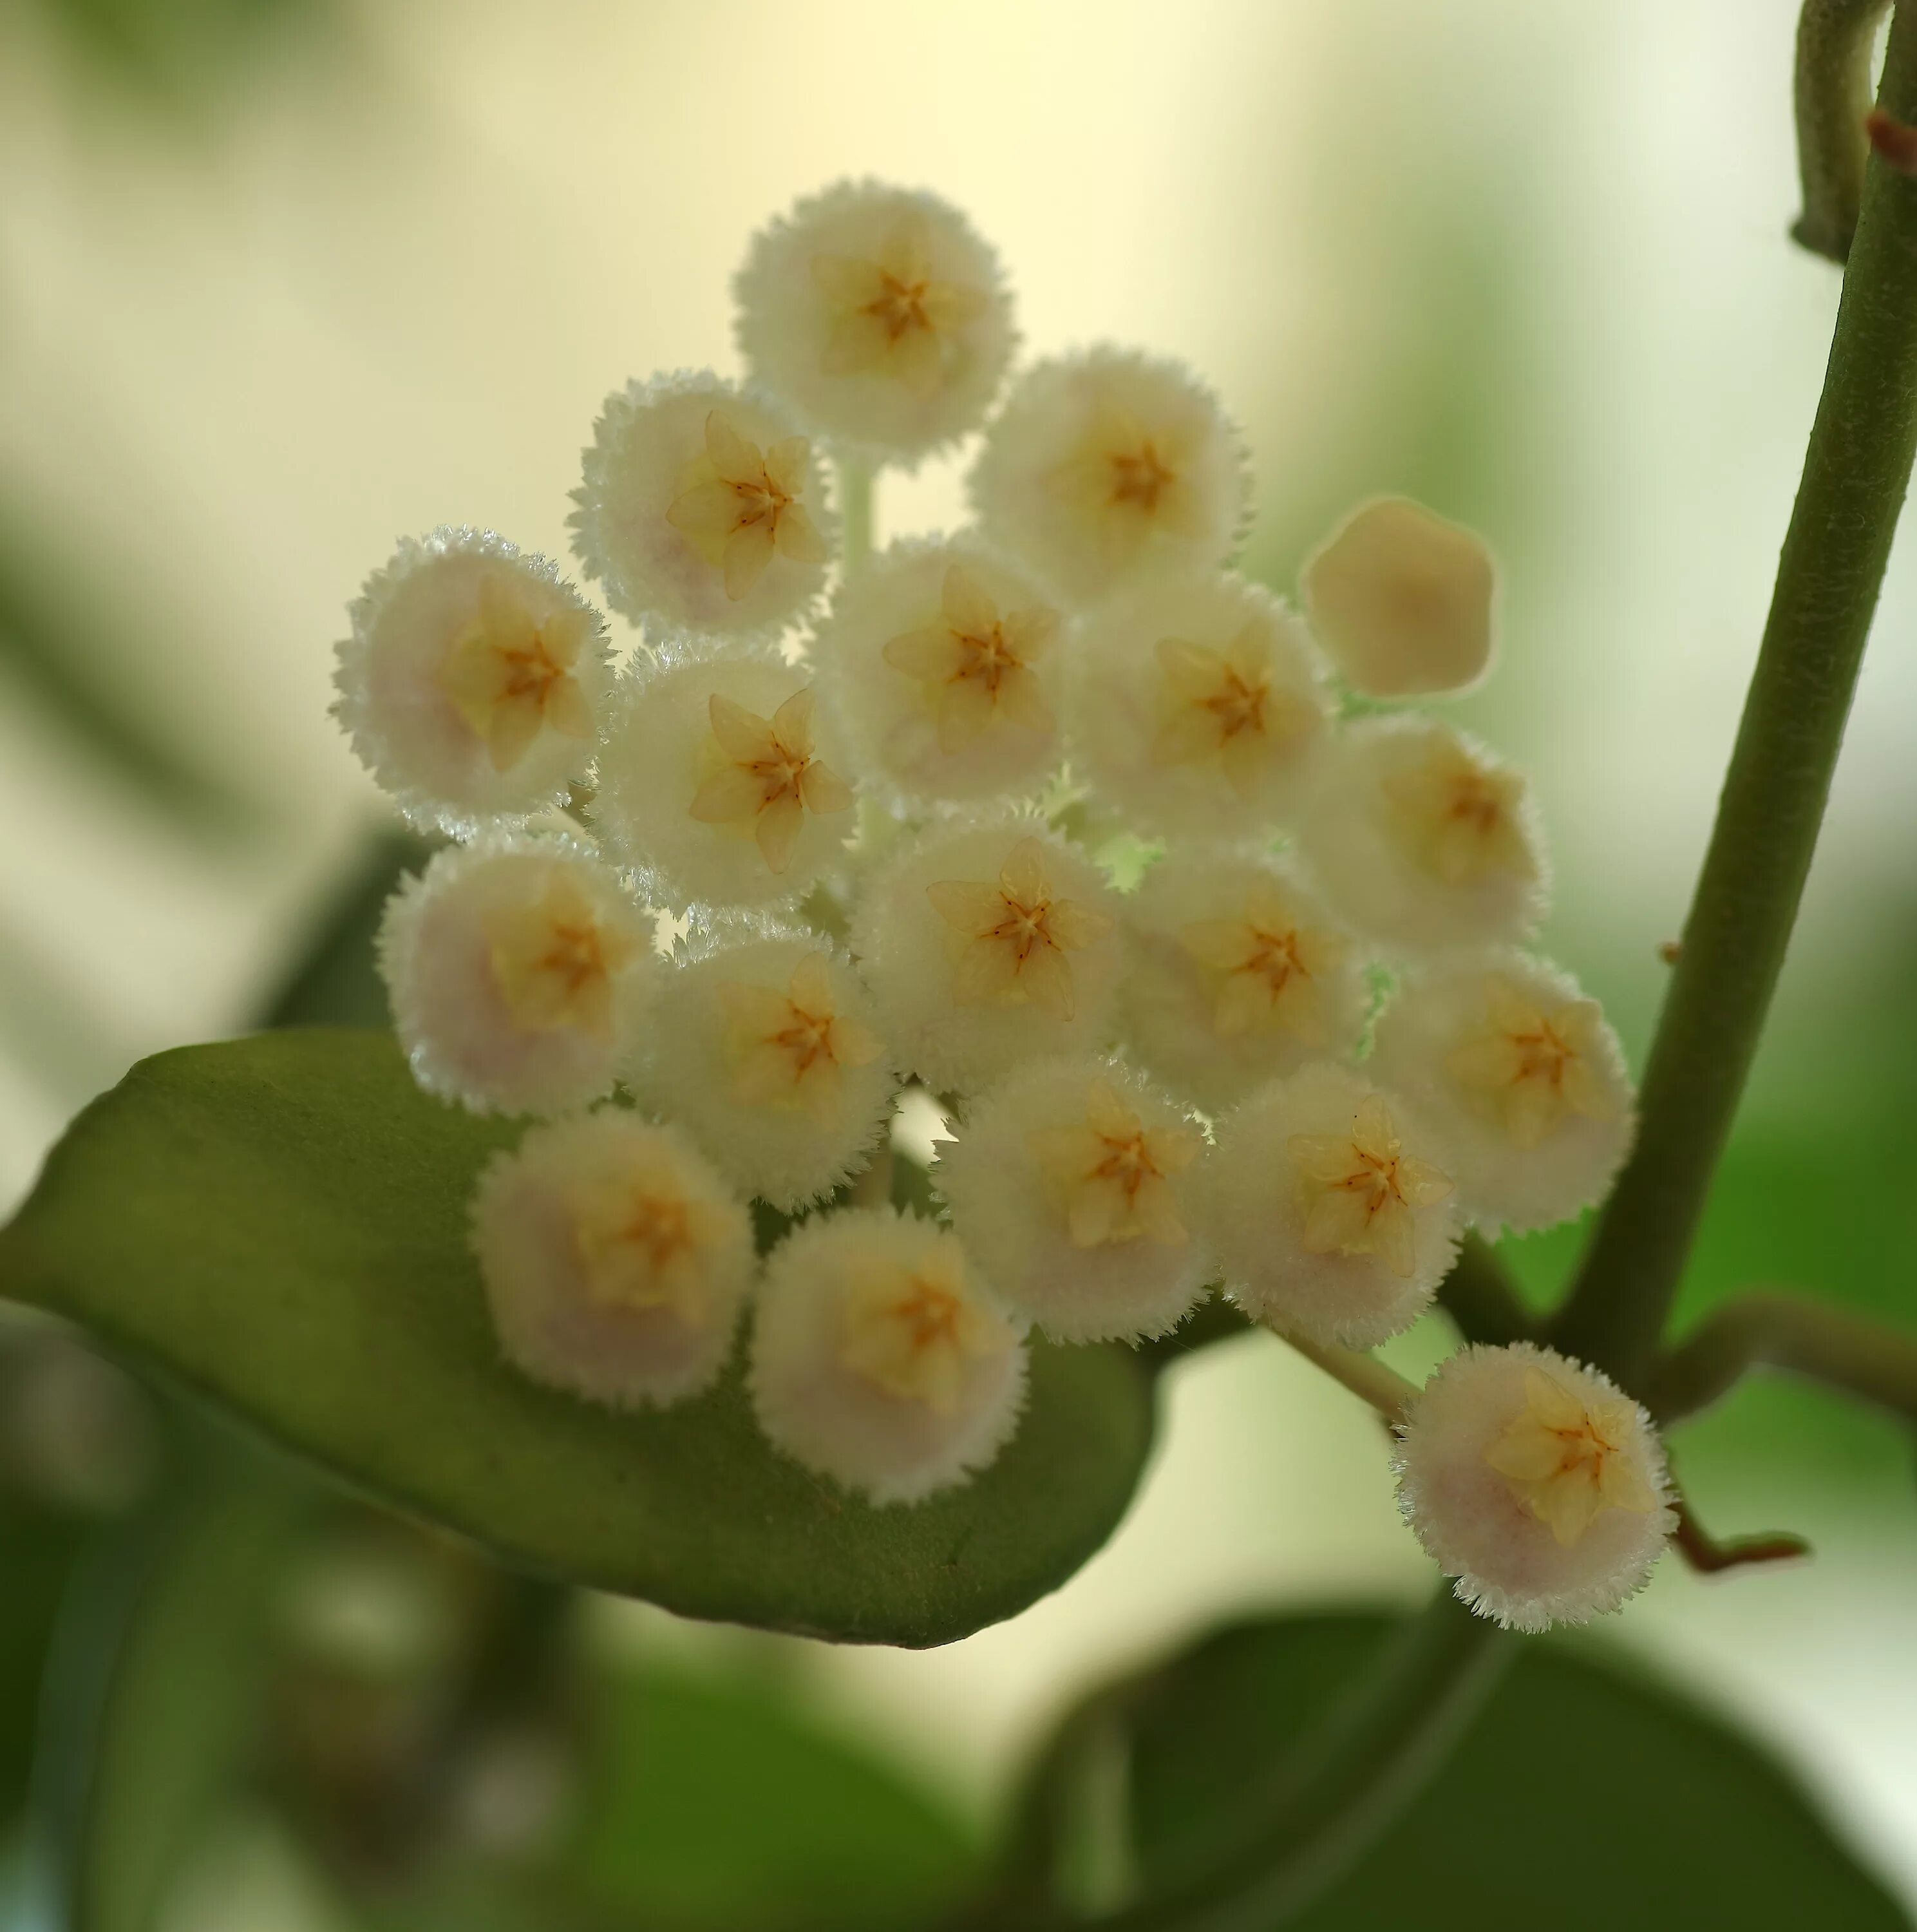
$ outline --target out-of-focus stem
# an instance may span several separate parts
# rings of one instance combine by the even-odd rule
[[[1868,150],[1863,124],[1870,104],[1870,55],[1874,32],[1889,0],[1805,0],[1798,28],[1793,95],[1803,208],[1791,233],[1800,245],[1841,264],[1848,256],[1859,216]]]
[[[1540,1325],[1524,1304],[1503,1262],[1484,1240],[1474,1234],[1466,1234],[1452,1270],[1438,1289],[1438,1301],[1467,1341],[1502,1346],[1531,1336]]]
[[[1862,656],[1917,446],[1917,182],[1872,160],[1838,310],[1830,358],[1762,640],[1714,828],[1643,1082],[1639,1139],[1588,1248],[1557,1334],[1564,1347],[1636,1387],[1650,1368],[1756,1049],[1809,869]],[[1898,6],[1890,32],[1880,106],[1899,122],[1917,120],[1917,0]]]
[[[837,466],[838,506],[841,515],[844,574],[848,579],[860,574],[868,562],[873,547],[874,472],[870,464],[854,456],[842,456]]]
[[[1280,1340],[1376,1410],[1388,1421],[1397,1421],[1419,1393],[1419,1387],[1368,1353],[1310,1341],[1274,1324],[1267,1324]]]

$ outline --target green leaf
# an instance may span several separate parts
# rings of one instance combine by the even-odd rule
[[[157,1055],[82,1114],[60,1144],[17,1221],[0,1234],[0,1291],[74,1318],[112,1349],[159,1369],[398,1508],[475,1537],[508,1562],[704,1616],[837,1639],[922,1646],[948,1642],[1019,1610],[1068,1578],[1109,1536],[1137,1484],[1152,1433],[1149,1374],[1126,1349],[1034,1347],[1029,1408],[1014,1441],[991,1469],[966,1488],[911,1508],[874,1509],[836,1492],[772,1452],[754,1427],[736,1366],[713,1394],[663,1414],[617,1415],[535,1386],[500,1360],[463,1234],[466,1200],[478,1165],[519,1130],[448,1109],[418,1092],[390,1036],[342,1030],[287,1032]]]
[[[784,1708],[772,1687],[744,1682],[705,1682],[656,1666],[625,1672],[602,1712],[598,1769],[568,1865],[573,1882],[622,1908],[623,1922],[685,1932],[865,1931],[932,1923],[977,1876],[978,1850],[957,1822],[896,1773]]]
[[[1603,1660],[1591,1644],[1527,1642],[1450,1761],[1349,1874],[1291,1922],[1297,1932],[1336,1932],[1401,1924],[1437,1932],[1546,1921],[1560,1932],[1737,1926],[1742,1932],[1908,1932],[1906,1916],[1838,1840],[1788,1771],[1722,1722],[1668,1690]],[[1106,1754],[1129,1766],[1130,1860],[1146,1895],[1210,1868],[1243,1846],[1262,1780],[1355,1673],[1370,1667],[1391,1626],[1384,1616],[1314,1615],[1249,1622],[1221,1630],[1156,1672],[1100,1696]],[[1054,1770],[1082,1781],[1110,1768],[1082,1748],[1054,1754]],[[1032,1809],[1038,1816],[1070,1817],[1075,1808],[1054,1787]],[[1082,1850],[1054,1844],[1054,1869]]]

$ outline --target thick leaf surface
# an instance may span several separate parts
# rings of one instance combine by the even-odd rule
[[[1332,1889],[1287,1923],[1300,1932],[1416,1925],[1427,1932],[1481,1932],[1487,1925],[1549,1924],[1564,1932],[1738,1927],[1743,1932],[1907,1932],[1910,1920],[1833,1834],[1785,1768],[1703,1710],[1570,1644],[1528,1641],[1453,1756],[1412,1804]],[[1210,1869],[1243,1846],[1256,1795],[1273,1762],[1377,1655],[1390,1626],[1383,1616],[1317,1615],[1249,1622],[1217,1633],[1108,1703],[1118,1732],[1107,1743],[1129,1765],[1129,1860],[1147,1895]],[[1096,1774],[1082,1756],[1071,1775]]]
[[[754,1427],[736,1366],[712,1394],[662,1414],[618,1416],[531,1384],[500,1360],[463,1231],[466,1196],[478,1164],[518,1130],[474,1119],[419,1094],[388,1036],[333,1030],[286,1032],[155,1056],[79,1117],[14,1224],[0,1235],[0,1292],[72,1317],[123,1354],[156,1366],[394,1506],[474,1537],[509,1562],[698,1616],[849,1640],[933,1646],[1012,1615],[1068,1578],[1104,1541],[1125,1510],[1150,1445],[1150,1376],[1124,1349],[1034,1347],[1030,1404],[1015,1440],[991,1469],[967,1488],[916,1508],[876,1510],[835,1491],[772,1452]]]

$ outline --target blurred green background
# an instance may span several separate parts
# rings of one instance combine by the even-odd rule
[[[290,1012],[338,1017],[364,992],[351,952],[310,960],[322,934],[363,933],[392,829],[324,711],[344,603],[400,533],[469,520],[559,556],[579,446],[606,392],[656,367],[731,364],[727,280],[752,229],[796,196],[849,172],[926,184],[963,205],[1007,257],[1031,353],[1112,336],[1190,360],[1245,422],[1259,482],[1247,568],[1282,588],[1314,539],[1359,494],[1400,489],[1487,532],[1505,564],[1503,666],[1461,714],[1534,772],[1560,874],[1550,946],[1605,1000],[1640,1053],[1706,830],[1823,365],[1837,274],[1792,248],[1789,0],[1250,0],[632,4],[630,0],[0,0],[0,1206],[19,1197],[66,1118],[140,1054]],[[181,1928],[902,1924],[970,1868],[1026,1754],[1087,1687],[1235,1616],[1418,1600],[1430,1573],[1396,1519],[1374,1425],[1336,1390],[1251,1337],[1177,1371],[1159,1460],[1125,1529],[1070,1587],[1012,1622],[935,1654],[840,1651],[556,1596],[322,1492],[137,1392],[59,1336],[0,1334],[0,1814],[20,1814],[38,1730],[75,1746],[32,1765],[53,1830],[104,1828],[120,1851],[86,1924],[136,1932],[157,1888]],[[1917,758],[1916,546],[1895,559],[1803,927],[1686,1294],[1687,1316],[1744,1283],[1790,1284],[1917,1319]],[[1904,1436],[1814,1394],[1750,1388],[1681,1438],[1682,1472],[1713,1530],[1801,1529],[1814,1564],[1707,1584],[1670,1564],[1610,1639],[1774,1748],[1899,1898],[1917,1901],[1917,1502]],[[881,535],[956,522],[963,460],[885,483]],[[40,1924],[58,1855],[14,1834],[13,1922]],[[1567,1230],[1516,1250],[1527,1282],[1547,1296],[1576,1246]],[[1435,1322],[1399,1346],[1408,1367],[1445,1347]]]

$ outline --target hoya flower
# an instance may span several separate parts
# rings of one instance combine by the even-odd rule
[[[603,622],[546,560],[488,532],[440,528],[422,541],[404,540],[390,562],[372,575],[350,610],[351,635],[338,645],[334,712],[362,761],[414,822],[466,835],[484,818],[527,815],[555,801],[589,766],[598,714],[610,684]]]
[[[1545,961],[1502,949],[1445,958],[1406,975],[1376,1030],[1372,1071],[1444,1126],[1462,1208],[1482,1223],[1524,1232],[1570,1219],[1605,1194],[1629,1147],[1633,1124],[1631,1089],[1620,1045],[1597,1002],[1585,997],[1572,978]]]
[[[1085,617],[1083,645],[1074,657],[1070,704],[1072,766],[1097,796],[1142,832],[1178,839],[1244,840],[1294,819],[1306,802],[1328,735],[1318,658],[1301,622],[1268,592],[1234,574],[1215,573],[1147,584],[1116,598]]]
[[[950,1208],[954,1230],[1012,1306],[1062,1342],[1136,1339],[1168,1331],[1189,1312],[1210,1279],[1210,1258],[1195,1232],[1192,1172],[1204,1144],[1192,1119],[1145,1078],[1108,1060],[1085,1058],[1037,1062],[1016,1072],[969,1108],[958,1140],[940,1144],[933,1181]]]
[[[676,634],[746,639],[766,639],[806,611],[821,591],[836,533],[836,520],[826,506],[823,469],[811,442],[771,399],[706,373],[665,375],[609,397],[584,455],[584,482],[574,494],[575,546],[590,576],[602,581],[612,606],[658,640]]]
[[[994,1459],[1016,1428],[1025,1392],[1026,1354],[1018,1328],[975,1274],[957,1238],[935,1224],[882,1210],[846,1210],[802,1222],[768,1258],[752,1337],[748,1384],[757,1418],[772,1444],[803,1466],[880,1503],[908,1503],[962,1483]]]
[[[650,1124],[622,1108],[610,1108],[530,1130],[517,1149],[497,1155],[482,1173],[471,1208],[471,1238],[502,1348],[514,1365],[533,1379],[614,1406],[664,1406],[695,1394],[713,1382],[727,1360],[756,1261],[748,1210],[678,1128]]]
[[[1521,940],[1534,930],[1544,911],[1548,877],[1542,830],[1524,776],[1467,735],[1426,718],[1396,717],[1367,720],[1353,727],[1334,746],[1325,782],[1299,829],[1300,848],[1323,893],[1354,928],[1385,944],[1414,952]]]
[[[736,282],[737,342],[757,381],[786,402],[814,431],[892,460],[910,462],[980,426],[1003,380],[1015,343],[1011,304],[995,255],[956,208],[932,195],[868,182],[842,184],[800,203],[755,236]]]
[[[1532,1632],[1616,1610],[1642,1588],[1676,1523],[1663,1448],[1650,1417],[1600,1372],[1544,1348],[1522,1342],[1505,1347],[1470,1346],[1447,1361],[1427,1383],[1402,1425],[1396,1463],[1400,1507],[1420,1541],[1473,1609],[1508,1626]]]
[[[1494,562],[1482,538],[1406,499],[1387,497],[1366,502],[1352,512],[1305,564],[1300,581],[1305,608],[1316,633],[1340,672],[1357,692],[1388,700],[1462,691],[1479,681],[1490,667],[1493,647]]]
[[[728,906],[771,906],[801,898],[837,856],[852,825],[853,795],[838,748],[822,741],[808,672],[767,655],[738,648],[704,651],[629,673],[615,699],[599,755],[596,823],[616,854],[638,872],[658,902],[680,907],[699,900]]]
[[[1120,1031],[1128,1052],[1170,1088],[1215,1115],[1227,1110],[1261,1084],[1315,1060],[1355,1052],[1369,1004],[1364,955],[1345,928],[1283,863],[1250,855],[1181,851],[1153,868],[1125,907],[1126,961],[1119,993]]]
[[[1427,1304],[1455,1256],[1461,1232],[1448,1158],[1424,1124],[1402,1100],[1349,1069],[1322,1062],[1262,1089],[1221,1124],[1204,1180],[1207,1229],[1223,1264],[1226,1291],[1255,1318],[1316,1342],[1367,1348],[1407,1328]]]
[[[627,1079],[640,1102],[682,1122],[735,1186],[788,1211],[826,1193],[865,1166],[889,1120],[896,1082],[878,1030],[873,1002],[849,962],[817,934],[737,921],[722,922],[689,945],[665,976],[640,1054]]]
[[[408,878],[388,903],[378,938],[378,959],[391,998],[395,1028],[421,1086],[476,1112],[548,1114],[583,1106],[608,1094],[643,1022],[662,969],[652,948],[652,926],[609,868],[574,840],[496,834],[436,854],[422,874]]]
[[[822,687],[864,772],[874,772],[898,799],[910,802],[956,800],[1036,790],[1059,762],[1058,713],[1071,628],[1028,575],[968,538],[946,542],[900,542],[841,587],[808,648]]]
[[[976,1089],[1035,1054],[1095,1052],[1106,1042],[1119,964],[1114,898],[1091,862],[1029,816],[1003,813],[936,829],[908,842],[869,879],[854,914],[851,944],[879,1007],[881,1030],[904,1070],[916,1073],[936,1090]]]
[[[1082,604],[1162,574],[1195,574],[1222,564],[1235,546],[1247,510],[1248,484],[1242,441],[1211,392],[1177,364],[1112,348],[1038,363],[1018,381],[990,430],[970,480],[973,503],[985,535]]]

